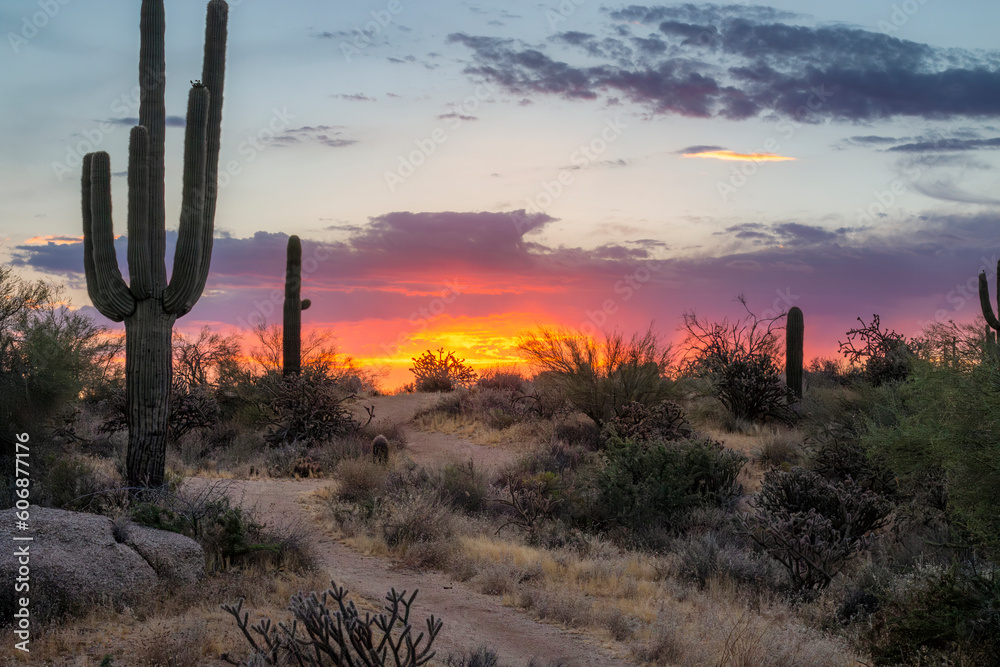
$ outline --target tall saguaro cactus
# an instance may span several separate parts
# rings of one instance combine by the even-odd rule
[[[786,323],[786,384],[798,400],[803,397],[803,364],[804,322],[802,310],[797,307],[792,307],[787,314]]]
[[[292,235],[288,239],[287,253],[285,291],[283,310],[283,376],[301,373],[301,311],[308,309],[312,303],[309,299],[301,300],[300,296],[301,284],[301,242],[298,236]]]
[[[131,129],[128,171],[128,248],[129,284],[125,283],[117,263],[111,212],[111,160],[106,152],[91,153],[84,157],[82,179],[84,258],[88,292],[96,308],[109,319],[126,324],[126,388],[129,435],[126,472],[131,486],[160,486],[163,482],[172,370],[171,338],[174,321],[189,312],[203,292],[210,266],[216,205],[228,14],[226,0],[208,2],[202,78],[189,91],[184,150],[182,208],[172,275],[168,283],[165,264],[165,174],[164,157],[165,131],[165,16],[163,0],[143,0],[141,7],[139,75],[140,91],[139,125]]]
[[[997,288],[998,292],[997,297],[998,306],[996,315],[994,312],[991,304],[987,278],[985,270],[980,273],[979,278],[979,293],[982,312],[987,322],[986,333],[987,341],[995,344],[1000,342],[998,335],[1000,332],[1000,319],[997,318],[1000,313],[1000,260],[998,260],[997,267],[997,280],[998,278]]]

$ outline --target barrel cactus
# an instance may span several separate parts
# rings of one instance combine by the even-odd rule
[[[208,277],[213,241],[226,50],[228,6],[225,0],[208,2],[202,78],[189,90],[184,153],[182,208],[172,275],[167,279],[165,260],[165,21],[164,0],[143,0],[141,7],[139,72],[140,94],[139,125],[131,130],[129,146],[127,223],[129,284],[124,281],[117,261],[111,212],[111,164],[107,152],[90,153],[84,157],[82,179],[82,209],[84,240],[84,264],[88,292],[95,307],[112,321],[124,322],[126,334],[126,397],[129,432],[127,474],[129,485],[158,487],[163,484],[172,374],[172,331],[175,320],[188,313],[199,299]]]
[[[283,375],[287,376],[301,373],[301,311],[308,309],[311,304],[310,300],[300,300],[302,255],[301,242],[298,236],[289,236],[287,251],[285,293],[283,311]]]
[[[786,325],[786,384],[797,399],[801,400],[803,393],[803,359],[804,325],[803,314],[800,308],[792,307],[787,314]]]

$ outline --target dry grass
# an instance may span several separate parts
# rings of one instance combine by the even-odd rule
[[[156,591],[145,604],[119,612],[98,607],[85,617],[34,627],[29,657],[13,649],[9,641],[0,648],[0,664],[43,664],[97,667],[102,664],[118,666],[134,665],[170,667],[199,667],[220,664],[218,657],[225,651],[237,656],[247,654],[244,640],[231,616],[220,609],[220,604],[244,597],[254,611],[282,620],[291,617],[286,610],[290,596],[301,590],[322,590],[330,584],[325,577],[315,573],[299,575],[251,570],[212,576],[196,584],[177,589]]]

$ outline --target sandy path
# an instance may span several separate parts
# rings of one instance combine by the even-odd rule
[[[400,568],[388,559],[363,555],[340,543],[313,521],[306,495],[329,484],[328,480],[269,480],[228,481],[228,494],[246,504],[255,505],[267,523],[307,522],[316,528],[312,545],[320,566],[340,585],[380,606],[388,589],[419,591],[411,616],[419,627],[431,613],[442,619],[444,626],[435,644],[439,658],[451,652],[469,651],[484,643],[496,650],[504,662],[519,667],[534,657],[542,662],[560,661],[572,667],[628,665],[590,638],[535,621],[525,614],[501,604],[499,598],[483,595],[441,573]],[[376,405],[375,421],[390,420],[404,423],[410,456],[418,463],[432,465],[449,460],[474,460],[477,465],[492,466],[516,458],[516,454],[494,447],[485,447],[445,434],[419,432],[406,424],[415,411],[437,401],[432,394],[367,399],[359,405]],[[191,479],[191,485],[209,484],[213,480]]]

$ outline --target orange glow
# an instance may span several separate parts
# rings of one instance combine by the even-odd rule
[[[25,244],[32,245],[45,245],[49,244],[60,245],[71,245],[83,242],[83,237],[64,236],[52,235],[44,235],[31,238],[25,241]]]
[[[796,158],[769,153],[739,153],[728,150],[718,150],[693,153],[685,153],[682,157],[689,158],[708,158],[733,161],[752,161],[757,162],[780,161],[789,161],[796,160]]]
[[[443,315],[421,328],[404,319],[389,321],[385,320],[335,324],[331,327],[335,331],[337,348],[345,354],[352,356],[357,364],[364,367],[387,369],[387,374],[383,381],[384,389],[391,390],[413,381],[413,375],[409,371],[413,359],[427,350],[435,351],[440,348],[453,352],[475,370],[480,371],[491,366],[499,365],[520,364],[521,360],[516,349],[516,338],[519,333],[546,323],[531,313],[505,313],[479,317],[451,317]]]

